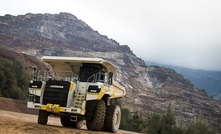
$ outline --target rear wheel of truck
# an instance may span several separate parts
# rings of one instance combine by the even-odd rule
[[[76,128],[79,129],[84,125],[84,120],[78,120],[75,124]]]
[[[70,121],[70,117],[68,116],[60,116],[60,121],[63,127],[69,127],[76,128],[75,122]]]
[[[106,110],[106,106],[104,101],[102,100],[99,101],[98,100],[95,108],[94,113],[91,118],[92,119],[88,119],[86,122],[86,125],[88,130],[96,131],[100,131],[103,125],[105,118]]]
[[[108,107],[107,115],[106,113],[105,126],[105,130],[111,132],[116,133],[118,130],[120,126],[121,118],[121,110],[119,106],[114,104],[115,105],[110,105],[112,106]]]
[[[38,116],[38,124],[41,124],[46,125],[48,121],[48,117],[49,113],[45,110],[41,110],[40,108]]]

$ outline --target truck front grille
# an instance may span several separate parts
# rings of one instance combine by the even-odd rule
[[[52,104],[58,104],[62,107],[66,107],[67,105],[68,94],[70,86],[70,82],[66,81],[58,81],[50,80],[46,82],[46,85],[43,96],[43,104],[46,105],[49,103]]]

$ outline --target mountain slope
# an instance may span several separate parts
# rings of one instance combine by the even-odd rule
[[[44,49],[50,48],[54,46],[68,47],[75,50],[88,51],[107,51],[111,50],[120,51],[125,51],[125,49],[130,53],[132,53],[129,48],[130,47],[124,46],[120,46],[116,41],[109,39],[105,36],[100,35],[97,31],[95,31],[85,23],[74,16],[70,14],[66,13],[54,14],[56,15],[46,14],[45,15],[39,14],[29,14],[17,16],[6,15],[0,17],[1,22],[0,29],[1,36],[2,40],[8,40],[5,42],[0,42],[6,45],[14,44],[17,47],[23,47],[31,48],[35,47],[40,48],[44,47]]]
[[[190,80],[195,86],[206,91],[208,95],[213,97],[218,100],[221,99],[221,72],[217,71],[213,71],[199,70],[187,68],[174,66],[168,65],[159,64],[150,62],[145,63],[148,65],[158,65],[164,67],[173,69],[178,73],[182,75],[186,78]]]
[[[38,66],[41,69],[49,68],[44,64],[45,63],[39,62],[39,60],[32,56],[24,54],[25,53],[19,53],[8,49],[4,47],[0,47],[0,56],[11,60],[20,62],[24,68],[24,69],[30,71],[28,72],[32,71],[31,67],[34,65]]]
[[[127,91],[127,95],[123,100],[124,106],[146,118],[152,113],[155,112],[161,113],[165,111],[170,102],[172,106],[179,117],[184,122],[203,114],[208,121],[214,125],[218,126],[221,130],[221,110],[221,106],[220,102],[214,100],[209,97],[202,91],[193,86],[190,82],[172,70],[160,67],[154,66],[147,67],[144,62],[144,61],[134,55],[128,46],[124,45],[120,45],[115,41],[104,36],[95,31],[85,23],[77,18],[73,15],[66,13],[54,14],[30,14],[16,16],[6,15],[0,17],[0,46],[19,52],[22,52],[31,55],[36,55],[39,57],[43,55],[71,56],[94,57],[100,57],[110,61],[115,65],[118,70],[117,73],[118,74],[117,81],[123,85]]]

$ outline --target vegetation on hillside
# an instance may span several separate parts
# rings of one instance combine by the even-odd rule
[[[28,84],[29,78],[28,74],[24,71],[23,67],[20,62],[16,61],[14,61],[1,57],[0,58],[0,96],[3,97],[11,98],[16,99],[26,99],[28,94]]]
[[[137,113],[132,113],[127,109],[123,108],[122,111],[122,119],[120,128],[126,130],[132,131],[145,133],[152,134],[215,134],[217,133],[216,129],[211,128],[203,117],[201,116],[196,119],[193,120],[186,125],[182,125],[177,122],[176,123],[176,118],[175,114],[172,110],[171,105],[169,105],[165,114],[161,115],[161,114],[154,113],[150,116],[148,120],[145,120],[140,117]]]

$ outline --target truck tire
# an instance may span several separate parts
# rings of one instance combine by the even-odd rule
[[[60,121],[63,127],[70,127],[70,123],[69,125],[70,120],[68,116],[60,116]]]
[[[40,108],[38,116],[38,124],[41,124],[46,125],[48,121],[48,117],[49,113],[45,110],[41,110]]]
[[[69,127],[76,128],[75,122],[70,121],[70,117],[68,116],[60,116],[60,121],[63,127]]]
[[[77,129],[80,129],[84,124],[84,120],[77,120],[79,121],[75,122],[75,125]]]
[[[86,125],[88,130],[96,131],[100,131],[103,125],[105,118],[106,110],[106,106],[104,101],[103,100],[99,100],[98,102],[97,100],[97,103],[95,107],[94,113],[91,118],[89,121],[89,118],[86,122]]]
[[[114,104],[115,105],[111,105],[108,109],[106,116],[105,123],[105,130],[111,132],[116,133],[118,130],[120,126],[121,118],[121,111],[119,106]]]

